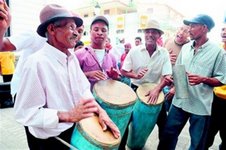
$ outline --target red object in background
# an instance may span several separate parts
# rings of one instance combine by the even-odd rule
[[[163,46],[163,40],[161,36],[157,41],[157,45],[162,46]]]
[[[111,51],[112,47],[110,43],[106,43],[105,48],[108,52],[110,49]]]

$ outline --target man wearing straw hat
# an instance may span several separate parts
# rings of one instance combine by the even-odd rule
[[[165,86],[171,81],[170,77],[172,73],[172,68],[170,60],[169,53],[166,49],[158,46],[157,41],[161,36],[164,32],[160,28],[159,23],[155,20],[149,20],[147,25],[145,29],[144,28],[145,45],[140,46],[130,50],[125,59],[122,67],[121,72],[124,76],[131,78],[131,82],[132,82],[131,86],[135,91],[142,83],[153,83],[157,86],[152,90],[150,90],[147,94],[148,99],[147,103],[156,105],[159,95],[163,88]],[[148,137],[144,137],[144,139],[136,145],[126,145],[133,149],[141,149],[144,145]],[[153,123],[149,128],[153,128],[157,120],[158,113],[157,112],[155,121]],[[138,136],[134,141],[139,140]],[[144,143],[140,145],[141,142]],[[143,121],[145,120],[140,120]]]
[[[184,93],[179,93],[180,89],[176,88],[176,96],[174,96],[172,103],[165,126],[163,133],[160,138],[160,141],[158,147],[159,150],[172,150],[176,148],[178,137],[183,128],[188,120],[190,124],[189,131],[191,139],[191,144],[189,148],[191,150],[203,150],[204,148],[207,133],[208,129],[211,112],[211,108],[213,99],[213,87],[221,85],[226,83],[226,67],[226,54],[223,49],[219,48],[219,46],[215,44],[208,39],[207,34],[214,26],[214,22],[212,18],[205,14],[200,14],[191,19],[183,20],[184,24],[189,26],[189,32],[191,41],[183,46],[176,61],[176,65],[184,65],[187,76],[188,82],[187,89],[188,87],[188,96],[184,97],[184,98],[177,96],[177,91],[179,95]]]
[[[37,29],[37,33],[41,36],[47,38],[47,41],[39,51],[31,55],[25,63],[22,73],[21,85],[18,90],[15,105],[14,107],[16,120],[24,125],[27,137],[28,143],[30,149],[68,149],[68,147],[63,144],[54,137],[58,137],[70,144],[71,135],[73,131],[75,123],[85,118],[93,116],[95,114],[99,115],[99,120],[104,131],[109,127],[117,139],[120,135],[120,132],[114,123],[110,119],[104,110],[96,103],[90,90],[90,84],[79,66],[79,64],[74,54],[73,48],[77,41],[78,32],[76,31],[77,26],[81,26],[83,23],[82,19],[74,16],[66,9],[58,5],[50,4],[43,8],[40,14],[40,19],[41,23]]]
[[[148,24],[144,30],[145,38],[145,46],[141,47],[136,47],[128,53],[127,57],[125,59],[124,63],[122,67],[122,74],[132,79],[132,87],[135,88],[139,86],[140,84],[148,82],[151,83],[160,83],[156,89],[156,90],[151,92],[150,94],[149,103],[155,103],[158,97],[158,95],[161,90],[165,85],[169,79],[169,78],[172,73],[172,67],[171,65],[168,51],[164,48],[157,46],[157,41],[161,36],[161,35],[165,33],[160,29],[160,27],[159,23],[155,20],[149,20]],[[167,80],[161,80],[161,82],[159,82],[162,76],[166,77]],[[154,64],[151,67],[150,64]]]

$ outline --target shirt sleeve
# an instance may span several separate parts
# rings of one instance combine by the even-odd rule
[[[223,84],[226,84],[226,75],[225,77],[226,73],[226,53],[223,49],[222,51],[220,51],[216,60],[214,67],[213,76],[217,79]]]
[[[172,73],[172,66],[170,60],[169,52],[168,52],[166,48],[164,52],[165,54],[165,61],[164,62],[162,71],[162,75],[171,75]]]
[[[20,51],[26,49],[40,49],[43,44],[42,43],[47,40],[46,39],[39,36],[40,35],[34,34],[34,31],[30,31],[25,32],[18,34],[8,37],[9,41],[16,47],[16,50]]]
[[[113,67],[117,69],[118,69],[118,67],[116,59],[114,55],[109,54],[112,60]]]
[[[17,93],[17,95],[14,108],[16,120],[21,123],[25,126],[31,126],[41,128],[56,128],[58,124],[59,120],[57,114],[57,110],[47,108],[47,103],[44,89],[41,81],[41,77],[39,76],[37,64],[33,63],[32,59],[28,59],[28,60],[25,64],[26,67],[23,68],[22,74],[21,85]]]
[[[130,71],[132,70],[132,64],[133,66],[132,59],[132,51],[130,50],[125,59],[122,66],[122,69],[129,72]]]

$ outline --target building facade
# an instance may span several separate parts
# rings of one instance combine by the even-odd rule
[[[92,20],[95,15],[102,15],[106,16],[109,20],[110,24],[110,32],[109,36],[113,43],[117,43],[119,39],[123,37],[127,41],[131,41],[133,45],[133,43],[135,36],[143,36],[142,32],[142,28],[144,28],[147,21],[150,18],[156,19],[160,22],[161,26],[165,32],[164,36],[167,37],[172,34],[173,34],[177,26],[177,25],[181,23],[184,16],[179,12],[178,12],[164,2],[159,1],[155,2],[151,0],[89,0],[77,1],[68,0],[64,0],[64,4],[61,0],[25,0],[21,1],[17,0],[9,0],[12,17],[11,29],[11,34],[15,34],[28,30],[36,31],[37,27],[39,24],[39,14],[44,5],[51,3],[57,3],[61,5],[70,6],[70,9],[84,18],[85,32],[82,40],[88,44],[90,40],[89,37],[90,24]]]

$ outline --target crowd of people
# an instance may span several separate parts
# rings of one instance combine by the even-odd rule
[[[158,150],[172,150],[176,149],[178,137],[188,120],[189,124],[190,144],[189,150],[207,150],[213,143],[215,135],[219,131],[222,142],[218,149],[226,150],[225,118],[226,96],[226,29],[226,23],[223,24],[221,37],[224,44],[222,48],[208,38],[208,34],[215,25],[213,18],[206,14],[199,14],[190,19],[185,19],[173,37],[162,41],[163,30],[157,20],[150,19],[143,30],[144,42],[141,37],[134,37],[134,46],[122,37],[118,46],[112,47],[109,36],[109,20],[103,16],[96,16],[90,24],[90,45],[84,45],[82,38],[84,27],[82,18],[64,7],[54,4],[46,5],[40,12],[40,23],[37,29],[37,33],[25,33],[8,37],[4,36],[11,23],[11,15],[5,1],[0,1],[5,6],[0,8],[0,51],[7,51],[21,50],[22,52],[11,82],[11,93],[14,99],[15,119],[24,126],[27,138],[29,149],[70,149],[54,137],[59,137],[70,144],[72,132],[80,120],[97,115],[101,126],[103,130],[110,130],[115,138],[122,138],[118,150],[131,149],[142,149],[156,124],[159,128],[159,141]],[[118,128],[105,111],[96,101],[92,93],[93,87],[99,80],[113,79],[127,84],[136,92],[139,87],[147,83],[153,84],[154,88],[149,90],[146,94],[148,108],[156,105],[161,92],[164,92],[164,100],[158,112],[151,114],[154,118],[152,124],[146,126],[148,132],[145,137],[142,132],[136,133],[135,123],[142,125],[142,117],[134,118],[137,114],[132,114],[125,133],[121,135]],[[174,84],[174,69],[179,65],[184,65],[186,72],[186,78],[189,97],[181,98],[175,95],[179,91]],[[130,134],[136,134],[135,138],[131,140]]]

